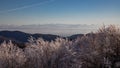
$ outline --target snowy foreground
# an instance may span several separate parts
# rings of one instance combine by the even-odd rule
[[[41,39],[34,40],[33,38],[29,39],[29,42],[25,44],[25,48],[20,48],[15,44],[10,41],[9,43],[3,42],[0,46],[0,68],[120,68],[120,32],[119,28],[112,25],[108,27],[103,27],[100,29],[95,33],[90,33],[90,35],[89,36],[85,35],[83,37],[79,38],[74,41],[71,41],[59,38],[52,42],[44,41]]]

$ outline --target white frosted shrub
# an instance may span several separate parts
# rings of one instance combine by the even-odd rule
[[[80,58],[82,63],[82,68],[119,68],[120,66],[119,62],[120,64],[120,33],[119,28],[113,25],[111,25],[107,27],[104,27],[100,29],[99,30],[94,36],[92,34],[88,36],[85,36],[81,38],[76,41],[75,45],[80,48],[79,51]]]
[[[27,58],[28,63],[27,67],[28,66],[35,68],[40,68],[38,67],[45,68],[75,68],[75,66],[76,65],[72,64],[75,60],[74,59],[75,57],[74,56],[75,52],[72,52],[72,49],[70,49],[71,44],[72,43],[67,40],[66,40],[59,38],[55,39],[57,40],[50,42],[44,41],[41,39],[35,40],[31,39],[30,41],[32,41],[26,45],[28,46],[25,48],[25,54]],[[34,44],[31,44],[31,42],[34,42]]]
[[[21,51],[23,50],[19,48],[13,44],[12,44],[11,40],[8,44],[4,42],[4,43],[0,45],[0,68],[14,68],[12,67],[16,68],[20,68],[23,64],[24,66],[24,64],[26,61],[26,59],[23,51]]]

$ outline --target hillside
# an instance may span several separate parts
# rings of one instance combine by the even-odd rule
[[[26,33],[19,31],[0,31],[0,39],[1,43],[4,39],[6,41],[10,40],[20,43],[25,43],[29,41],[27,40],[31,37],[35,38],[36,39],[41,38],[45,40],[46,41],[50,41],[54,40],[58,37],[60,37],[60,36],[48,34],[32,34]]]
[[[10,40],[17,43],[25,43],[29,41],[27,40],[31,37],[35,38],[36,39],[41,38],[46,41],[52,41],[53,39],[53,41],[57,38],[65,38],[63,39],[68,38],[70,40],[74,40],[78,38],[76,37],[81,37],[84,35],[82,34],[77,34],[70,36],[66,37],[62,37],[57,35],[47,34],[32,34],[19,31],[0,31],[0,43],[4,41],[9,41]]]

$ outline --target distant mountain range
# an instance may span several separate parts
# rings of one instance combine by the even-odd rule
[[[36,33],[40,33],[41,35],[41,33],[46,34],[50,34],[62,36],[70,36],[74,34],[83,34],[90,33],[92,31],[96,31],[99,27],[99,25],[94,25],[90,24],[92,25],[80,24],[43,24],[39,25],[0,25],[0,31],[8,30],[11,31],[20,31],[28,33],[32,33],[32,34]]]
[[[7,41],[11,40],[12,42],[20,44],[23,44],[29,41],[27,40],[31,37],[35,38],[36,39],[41,38],[46,41],[52,41],[53,39],[53,41],[57,38],[68,38],[70,40],[74,40],[78,37],[82,37],[84,35],[82,34],[78,34],[66,37],[62,37],[57,35],[47,34],[38,34],[38,33],[36,34],[32,34],[19,31],[0,31],[0,43],[4,42],[2,41]]]

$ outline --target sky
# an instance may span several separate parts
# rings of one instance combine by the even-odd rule
[[[22,25],[39,24],[119,24],[120,22],[120,0],[0,0],[0,25],[4,24],[5,25]]]

